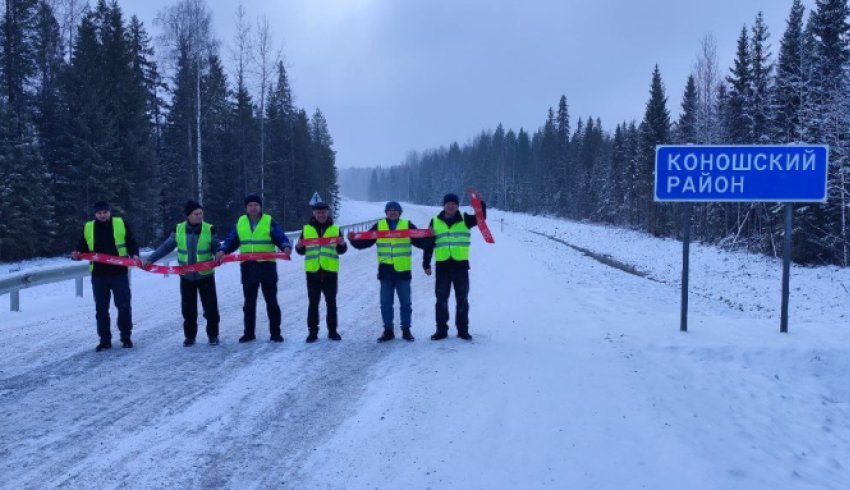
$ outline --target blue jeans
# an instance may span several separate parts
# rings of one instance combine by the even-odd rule
[[[412,309],[411,296],[411,279],[397,280],[389,280],[385,279],[381,281],[381,298],[380,296],[382,318],[385,329],[392,329],[394,318],[394,296],[396,292],[399,298],[400,306],[401,324],[402,328],[410,328],[411,324]]]

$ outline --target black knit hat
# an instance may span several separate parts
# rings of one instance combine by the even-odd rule
[[[262,206],[262,200],[260,196],[256,194],[252,193],[252,194],[247,195],[244,200],[244,204],[246,207],[249,203],[254,202]]]
[[[107,201],[98,201],[94,203],[93,208],[94,212],[103,211],[111,211],[111,208]]]
[[[319,201],[312,205],[312,209],[315,210],[327,210],[329,209],[329,205],[325,202]]]
[[[184,210],[185,214],[187,217],[191,214],[196,210],[198,209],[202,209],[202,205],[197,202],[193,200],[188,200],[184,206]]]
[[[454,202],[454,203],[459,205],[459,199],[457,195],[453,193],[449,193],[444,195],[443,199],[443,203],[444,205],[449,202]]]

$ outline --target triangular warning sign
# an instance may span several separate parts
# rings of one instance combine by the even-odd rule
[[[312,206],[318,203],[323,201],[321,197],[317,191],[316,190],[312,196],[309,202],[309,205]]]

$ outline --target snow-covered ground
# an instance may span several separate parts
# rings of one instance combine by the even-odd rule
[[[497,242],[488,246],[474,233],[471,278],[471,344],[454,337],[433,343],[433,280],[415,269],[413,285],[415,342],[374,343],[380,332],[375,250],[351,251],[342,258],[339,296],[342,343],[305,344],[306,293],[300,258],[279,265],[285,344],[238,344],[242,314],[238,267],[229,264],[217,272],[222,321],[222,345],[183,348],[177,278],[133,274],[134,349],[95,354],[94,310],[88,288],[84,299],[75,298],[73,281],[22,291],[20,314],[0,309],[0,470],[1,488],[151,488],[646,488],[846,488],[850,479],[850,304],[850,269],[793,267],[790,334],[778,334],[779,261],[692,245],[692,285],[690,333],[678,333],[681,244],[625,230],[492,210],[489,221]],[[607,266],[531,231],[544,232],[635,266],[655,280],[638,277]],[[347,201],[339,222],[356,222],[382,215],[383,205]],[[423,227],[438,209],[405,204],[404,216]],[[261,314],[257,332],[264,341],[265,318]]]

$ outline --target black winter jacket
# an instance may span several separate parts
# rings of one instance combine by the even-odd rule
[[[77,245],[76,250],[82,253],[94,252],[117,256],[118,252],[115,242],[112,223],[112,219],[102,222],[94,219],[94,246],[95,250],[90,250],[86,241],[84,231],[81,236]],[[128,268],[124,266],[120,266],[98,263],[93,263],[92,276],[96,277],[105,276],[119,276],[128,274]],[[125,230],[125,244],[127,253],[129,257],[139,256],[139,247],[131,228],[126,220],[124,220]]]
[[[325,231],[334,224],[332,219],[328,218],[324,224],[320,224],[315,218],[311,217],[309,224],[315,228],[320,236],[324,236]],[[342,255],[347,251],[348,247],[343,236],[340,234],[341,242],[336,247],[337,254]],[[306,247],[302,246],[298,246],[298,242],[296,242],[295,250],[298,255],[305,255],[306,251]],[[324,271],[320,269],[311,274],[317,274],[321,272],[328,274],[333,274],[333,272]],[[303,229],[299,239],[304,239]]]
[[[444,211],[441,211],[437,217],[445,222],[450,227],[461,220],[461,216],[465,224],[470,230],[478,224],[477,218],[474,214],[470,214],[459,212],[451,219],[447,218]],[[436,268],[437,272],[453,270],[470,270],[469,260],[459,261],[449,258],[448,260],[440,262],[436,262]],[[423,257],[423,268],[429,269],[433,253],[436,238],[431,238],[431,247],[424,252]],[[486,220],[486,204],[482,201],[482,210]],[[433,218],[429,223],[429,227],[433,229]]]

